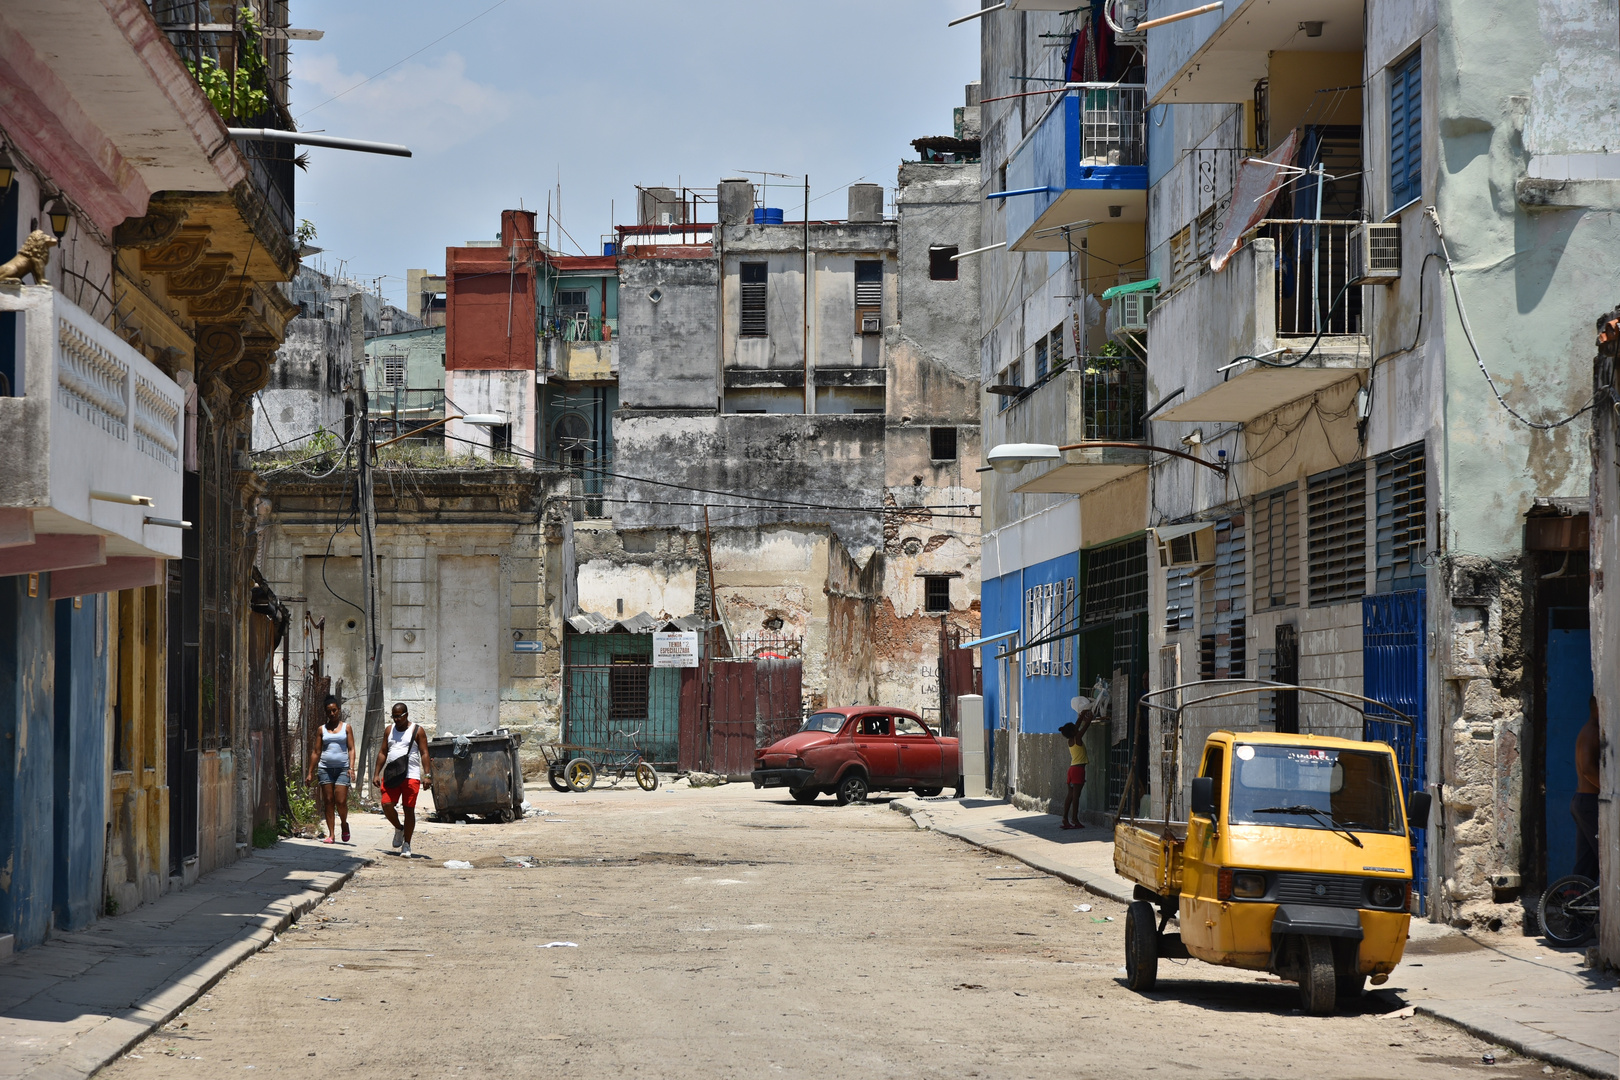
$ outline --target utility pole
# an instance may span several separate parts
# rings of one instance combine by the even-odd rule
[[[357,514],[361,531],[361,570],[366,663],[365,709],[359,765],[359,791],[365,792],[376,749],[383,735],[381,657],[379,644],[376,575],[375,531],[376,521],[373,480],[374,449],[372,445],[369,421],[369,401],[364,378],[364,312],[362,290],[351,287],[349,300],[350,362],[351,391],[359,397],[359,426],[357,434]]]

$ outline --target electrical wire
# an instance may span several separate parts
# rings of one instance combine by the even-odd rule
[[[1511,416],[1528,426],[1540,430],[1552,430],[1569,424],[1594,407],[1596,403],[1596,396],[1588,400],[1587,404],[1569,416],[1556,421],[1542,422],[1532,420],[1524,416],[1507,403],[1486,366],[1476,342],[1457,285],[1455,271],[1435,206],[1424,206],[1424,212],[1433,222],[1441,248],[1441,253],[1446,265],[1447,275],[1466,341],[1469,345],[1478,366],[1500,406]]]

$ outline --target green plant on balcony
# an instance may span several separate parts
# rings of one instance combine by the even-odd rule
[[[261,34],[256,15],[250,7],[242,7],[238,12],[238,24],[243,44],[234,71],[223,68],[216,58],[207,56],[185,61],[187,67],[219,115],[228,120],[257,116],[269,107],[268,74],[261,48]]]

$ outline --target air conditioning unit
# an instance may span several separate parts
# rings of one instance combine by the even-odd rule
[[[862,314],[860,321],[860,331],[863,335],[868,334],[876,334],[881,333],[881,319],[879,314]]]
[[[1159,553],[1161,566],[1167,568],[1184,568],[1210,566],[1215,562],[1215,525],[1211,522],[1193,522],[1153,529]]]
[[[1399,221],[1384,223],[1362,223],[1352,230],[1350,238],[1349,263],[1349,283],[1353,285],[1370,284],[1390,284],[1399,279],[1401,271],[1401,243]]]
[[[1135,333],[1145,333],[1147,329],[1147,319],[1157,297],[1157,290],[1144,290],[1118,295],[1112,299],[1108,317],[1108,328],[1111,335],[1124,332]]]

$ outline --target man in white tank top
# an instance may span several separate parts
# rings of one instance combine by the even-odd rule
[[[407,705],[399,701],[392,708],[393,724],[388,727],[379,749],[374,771],[375,783],[381,791],[381,804],[388,821],[396,828],[392,846],[399,848],[401,857],[412,857],[411,842],[416,823],[416,805],[421,788],[432,786],[432,770],[425,730],[409,721]],[[396,783],[388,783],[387,764],[401,760],[405,762],[405,776]],[[405,810],[404,821],[400,819],[396,807],[402,804]]]

